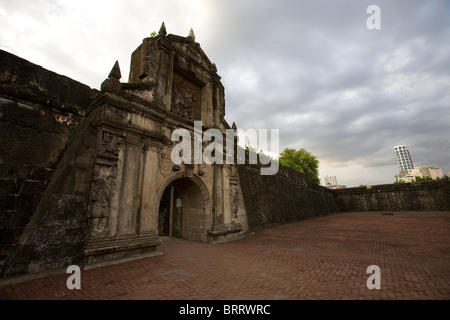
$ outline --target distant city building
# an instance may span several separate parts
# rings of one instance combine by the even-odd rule
[[[394,147],[394,149],[396,156],[399,168],[400,175],[401,174],[408,175],[409,171],[410,170],[414,169],[413,163],[408,149],[407,146],[403,145],[399,145]]]
[[[346,188],[346,185],[343,185],[337,184],[335,185],[325,185],[324,187],[328,188],[329,189],[341,189]]]
[[[346,185],[341,185],[337,184],[337,181],[336,176],[329,176],[327,175],[324,179],[324,186],[330,189],[339,189],[346,188]]]
[[[397,182],[403,182],[407,183],[414,182],[416,180],[414,176],[402,174],[396,174],[395,177]]]
[[[337,181],[336,176],[329,176],[327,175],[324,179],[324,184],[325,186],[330,185],[337,185]]]
[[[424,166],[418,166],[413,169],[408,170],[409,175],[411,176],[423,178],[429,178],[433,179],[442,178],[444,177],[444,174],[441,168],[437,168]]]
[[[408,170],[407,174],[403,173],[397,174],[395,175],[397,183],[398,182],[413,182],[417,180],[416,177],[423,178],[429,178],[433,179],[444,178],[444,174],[441,168],[437,168],[424,166],[417,166],[412,169]]]

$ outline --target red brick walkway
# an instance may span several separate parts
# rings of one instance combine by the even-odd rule
[[[221,244],[210,244],[191,242],[173,238],[163,238],[163,243],[159,248],[163,255],[110,266],[81,271],[81,290],[70,290],[66,288],[67,273],[0,288],[0,300],[16,299],[21,300],[97,299],[192,300],[294,300],[343,299],[350,300],[373,299],[404,299],[411,300],[450,299],[450,212],[396,213],[389,215],[375,212],[371,213],[341,213],[257,231],[243,239]],[[369,276],[366,271],[370,265],[378,265],[381,270],[381,290],[368,290],[366,283]]]

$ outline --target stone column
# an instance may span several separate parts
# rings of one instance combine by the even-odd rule
[[[158,217],[159,199],[156,198],[158,184],[157,180],[159,169],[158,163],[159,161],[159,155],[155,148],[150,148],[145,151],[144,169],[142,183],[140,211],[140,226],[139,233],[153,232],[158,233]]]
[[[222,169],[223,165],[214,165],[213,169],[214,173],[214,187],[215,193],[214,191],[213,211],[214,215],[213,216],[213,221],[214,225],[223,225],[224,221],[223,202],[223,178]]]

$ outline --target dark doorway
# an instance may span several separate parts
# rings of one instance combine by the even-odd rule
[[[170,236],[170,222],[171,200],[171,196],[172,186],[170,185],[164,190],[160,203],[158,221],[158,232],[160,236]]]
[[[201,189],[197,183],[190,178],[182,177],[171,182],[164,190],[160,200],[160,204],[158,214],[158,232],[159,236],[168,236],[182,238],[188,240],[206,242],[207,230],[210,225],[210,219],[207,208],[207,201],[208,197],[206,188]]]
[[[177,205],[177,201],[180,201],[178,196],[180,188],[175,181],[166,187],[161,197],[159,210],[158,213],[158,234],[161,236],[165,236],[182,237],[181,222],[181,209]]]

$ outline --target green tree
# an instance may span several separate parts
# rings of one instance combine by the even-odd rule
[[[292,168],[309,176],[310,179],[313,183],[320,184],[319,173],[319,161],[314,155],[303,148],[299,150],[291,149],[286,147],[280,155],[279,159],[279,163],[284,166]]]

